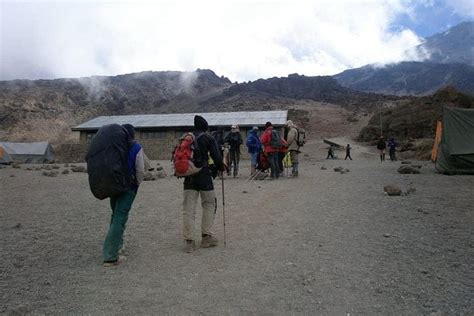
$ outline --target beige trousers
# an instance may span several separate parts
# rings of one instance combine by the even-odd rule
[[[298,152],[295,150],[290,150],[290,158],[292,163],[298,163]]]
[[[201,228],[201,234],[212,235],[212,231],[217,207],[216,199],[214,190],[208,191],[184,190],[183,211],[183,236],[185,240],[194,240],[194,232],[196,208],[199,195],[201,196],[202,215]]]

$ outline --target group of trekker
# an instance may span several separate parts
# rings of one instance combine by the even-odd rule
[[[92,192],[98,199],[110,198],[110,204],[112,212],[109,228],[103,247],[103,266],[107,267],[119,264],[120,256],[123,252],[123,236],[129,213],[145,173],[149,167],[146,156],[141,145],[134,138],[135,133],[133,125],[128,124],[122,125],[112,124],[115,131],[110,133],[111,137],[100,140],[101,129],[92,141],[86,160],[88,165],[89,181]],[[229,175],[232,168],[233,176],[237,175],[240,156],[240,146],[243,142],[237,125],[231,126],[231,132],[224,136],[223,129],[219,129],[210,135],[207,121],[203,117],[196,115],[194,119],[194,130],[182,138],[174,153],[174,158],[180,160],[178,156],[180,148],[184,148],[187,137],[191,139],[190,145],[193,149],[192,158],[187,169],[194,169],[193,173],[183,175],[184,179],[183,208],[182,206],[183,224],[184,252],[191,253],[196,249],[195,226],[195,218],[198,199],[201,198],[202,213],[201,228],[201,247],[205,248],[217,246],[219,242],[213,233],[213,228],[217,207],[217,201],[214,189],[213,178],[219,175],[223,178],[224,171]],[[271,122],[265,123],[265,130],[259,138],[257,126],[253,127],[249,132],[246,144],[251,157],[251,173],[255,173],[258,165],[258,157],[263,155],[267,157],[270,168],[270,179],[277,179],[282,171],[280,167],[281,156],[289,152],[293,168],[292,175],[298,177],[298,155],[300,147],[297,143],[298,131],[292,121],[288,121],[285,126],[285,136],[281,138]],[[124,179],[117,179],[117,168],[112,168],[113,163],[106,162],[100,157],[111,148],[118,148],[117,138],[121,131],[127,148],[124,154],[125,166],[125,172]],[[106,168],[113,169],[114,177],[111,181],[100,180]],[[108,189],[119,184],[123,184],[118,193],[107,193]],[[227,162],[223,157],[228,146],[229,152],[229,158]],[[99,146],[107,143],[106,149],[101,150]]]
[[[390,138],[387,144],[383,136],[380,136],[376,146],[379,151],[380,157],[381,162],[385,161],[385,151],[388,147],[389,151],[389,155],[390,159],[392,162],[397,161],[396,152],[396,148],[398,145],[394,138],[395,137],[390,137]]]
[[[273,125],[270,121],[265,124],[265,129],[261,135],[259,135],[259,128],[255,125],[248,133],[246,144],[250,158],[250,176],[254,175],[258,172],[270,169],[270,180],[279,178],[284,169],[283,159],[288,155],[292,170],[291,176],[298,177],[298,155],[302,143],[298,139],[298,130],[295,124],[289,119],[285,125],[284,134],[282,138],[278,129],[274,129]],[[225,137],[223,128],[219,128],[211,133],[219,147],[222,156],[229,167],[227,173],[236,177],[238,176],[241,152],[240,147],[243,143],[241,134],[237,125],[232,125],[230,132]]]

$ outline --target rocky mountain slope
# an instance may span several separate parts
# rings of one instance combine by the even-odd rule
[[[458,90],[468,94],[474,95],[474,66],[459,63],[453,64],[444,64],[428,62],[404,62],[380,67],[369,65],[360,68],[347,70],[333,77],[342,85],[360,91],[401,95],[429,95],[442,88],[448,86],[454,87]]]
[[[427,58],[421,62],[403,62],[384,66],[370,65],[359,68],[347,70],[334,76],[340,85],[359,91],[400,95],[428,95],[443,87],[451,86],[465,93],[474,95],[474,22],[465,22],[451,28],[445,32],[428,37],[423,43],[413,49],[417,53]]]
[[[331,77],[309,77],[294,75],[282,78],[275,78],[240,84],[232,84],[226,77],[218,77],[212,70],[198,70],[194,72],[146,72],[109,77],[96,77],[73,79],[39,80],[35,81],[18,80],[0,82],[0,139],[8,141],[31,141],[46,140],[58,143],[70,141],[73,137],[70,128],[98,115],[115,115],[132,114],[229,111],[286,109],[303,121],[306,112],[297,109],[297,105],[304,100],[342,105],[348,109],[370,109],[385,105],[394,105],[402,102],[396,97],[357,92],[342,87]]]

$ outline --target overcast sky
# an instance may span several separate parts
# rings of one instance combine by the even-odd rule
[[[18,1],[0,0],[0,80],[75,77],[98,75],[112,75],[151,70],[170,70],[191,71],[197,68],[208,68],[235,81],[244,81],[296,73],[308,75],[332,75],[347,69],[374,63],[387,63],[416,58],[405,54],[406,50],[420,43],[423,37],[442,31],[462,21],[474,19],[474,0],[341,0],[301,1],[295,0],[261,1],[196,1],[71,1]]]

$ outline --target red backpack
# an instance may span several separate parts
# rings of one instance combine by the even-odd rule
[[[178,144],[175,148],[172,159],[176,176],[181,177],[190,176],[195,174],[199,172],[202,168],[200,167],[196,167],[194,160],[194,152],[198,147],[197,141],[204,133],[201,134],[196,137],[193,133],[187,133],[181,137]]]

